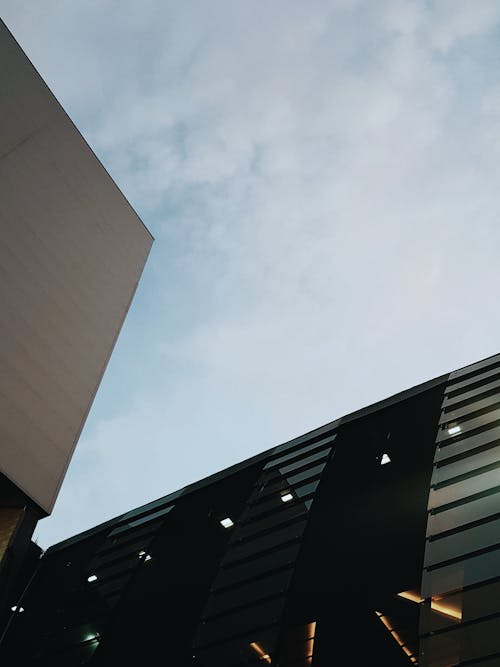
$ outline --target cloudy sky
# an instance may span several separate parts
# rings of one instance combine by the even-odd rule
[[[44,547],[352,411],[431,378],[500,351],[500,310],[497,301],[500,273],[500,9],[499,0],[181,0],[0,0],[0,15],[156,239],[141,282],[79,442],[52,517],[42,520],[35,536]]]

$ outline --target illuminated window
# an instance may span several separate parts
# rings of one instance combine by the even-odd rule
[[[448,434],[450,435],[454,435],[460,432],[461,431],[461,427],[457,425],[456,425],[449,428],[448,429]]]
[[[233,526],[234,524],[232,520],[228,517],[226,517],[220,521],[220,524],[225,528],[229,528]]]
[[[288,502],[292,500],[293,499],[293,495],[291,493],[287,493],[281,496],[281,501],[284,502]]]
[[[87,578],[87,581],[92,583],[93,582],[97,580],[97,577],[94,573]]]

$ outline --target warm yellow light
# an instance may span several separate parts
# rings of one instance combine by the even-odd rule
[[[316,625],[316,621],[312,621],[314,622],[311,622],[307,625],[306,638],[314,638],[315,636]]]
[[[431,608],[432,610],[458,620],[462,620],[462,615],[461,610],[442,603],[435,599],[431,599]],[[399,596],[417,603],[422,603],[423,599],[414,591],[405,591],[397,594]]]
[[[419,603],[423,602],[423,599],[417,592],[409,590],[410,591],[404,591],[397,594],[398,596],[409,600],[414,602]]]
[[[392,636],[401,648],[410,659],[410,660],[414,661],[413,654],[411,651],[404,643],[392,626],[390,622],[385,615],[378,611],[374,611],[378,617],[389,631]]]
[[[271,663],[271,659],[270,657],[259,644],[255,642],[250,642],[250,646],[258,655],[260,659],[270,664]]]
[[[460,609],[454,608],[443,604],[433,599],[431,601],[431,609],[454,619],[458,620],[462,620],[462,613]]]

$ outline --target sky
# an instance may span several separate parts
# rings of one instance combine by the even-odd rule
[[[155,238],[150,257],[83,430],[52,515],[40,521],[34,536],[43,548],[376,401],[500,351],[500,308],[495,306],[500,277],[500,3],[496,0],[181,0],[0,0],[0,16]]]

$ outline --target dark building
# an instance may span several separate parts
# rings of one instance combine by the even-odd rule
[[[268,664],[282,667],[329,666],[342,663],[399,666],[500,665],[500,354],[429,381],[349,415],[49,548],[38,561],[29,585],[11,602],[7,627],[0,645],[5,664],[32,666],[121,665],[230,666]]]
[[[0,426],[0,617],[14,592],[13,583],[37,558],[40,550],[30,542],[37,521],[51,513],[76,444],[132,300],[153,241],[150,234],[4,24],[0,21]]]

